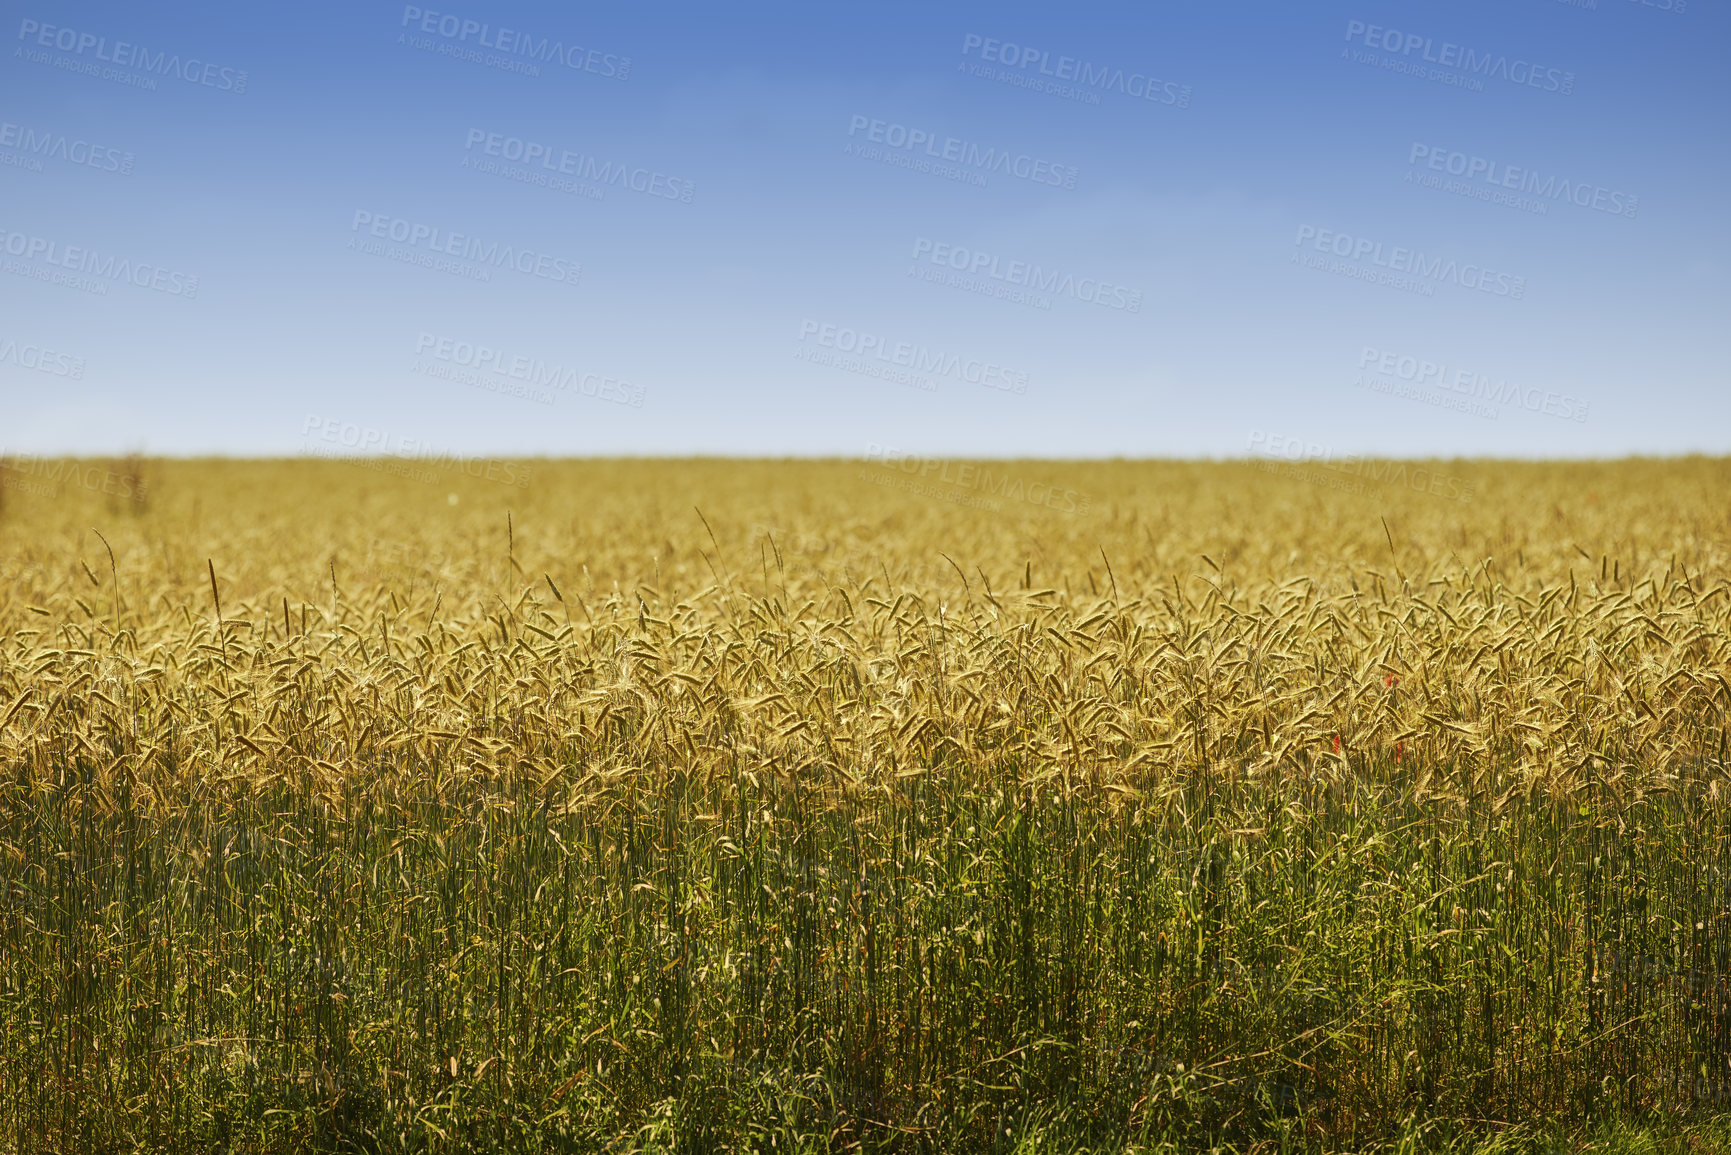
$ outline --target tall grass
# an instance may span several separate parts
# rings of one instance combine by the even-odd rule
[[[1726,791],[1731,619],[1724,462],[1480,467],[1476,506],[1285,485],[1242,466],[1059,466],[1097,500],[1088,517],[1033,511],[999,519],[852,481],[856,466],[687,463],[537,467],[534,491],[382,480],[338,464],[150,463],[151,504],[115,517],[95,497],[14,495],[0,533],[0,1141],[19,1151],[1052,1149],[1176,1145],[1426,1148],[1618,1119],[1669,1124],[1721,1115],[1731,1094],[1731,850]],[[783,554],[771,525],[817,545]]]

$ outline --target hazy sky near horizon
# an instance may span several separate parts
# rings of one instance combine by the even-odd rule
[[[1298,443],[1344,454],[1558,456],[1731,451],[1726,365],[1731,15],[1722,0],[1364,0],[1281,3],[565,5],[547,3],[150,5],[28,1],[10,8],[0,86],[0,453],[866,454],[1235,456]]]

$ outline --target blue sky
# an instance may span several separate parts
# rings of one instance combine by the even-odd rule
[[[1316,3],[686,5],[84,4],[9,5],[0,88],[0,451],[285,454],[349,449],[476,454],[863,454],[878,448],[986,456],[1234,456],[1293,440],[1347,454],[1553,456],[1731,451],[1723,337],[1728,301],[1726,7],[1701,0],[1356,0]]]

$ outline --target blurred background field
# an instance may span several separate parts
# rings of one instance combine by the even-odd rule
[[[1328,1149],[1586,1141],[1607,1119],[1695,1145],[1731,1102],[1731,870],[1726,713],[1731,707],[1731,461],[1704,458],[1578,463],[940,461],[884,454],[864,461],[8,461],[0,473],[0,1138],[16,1150],[1070,1149],[1167,1145]]]

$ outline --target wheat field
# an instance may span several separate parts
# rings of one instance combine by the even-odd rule
[[[883,455],[864,461],[440,462],[11,462],[0,468],[0,1150],[32,1151],[1155,1150],[1588,1149],[1615,1126],[1640,1149],[1709,1150],[1731,1105],[1731,462],[1719,459],[1340,468],[1234,463],[941,462]]]

